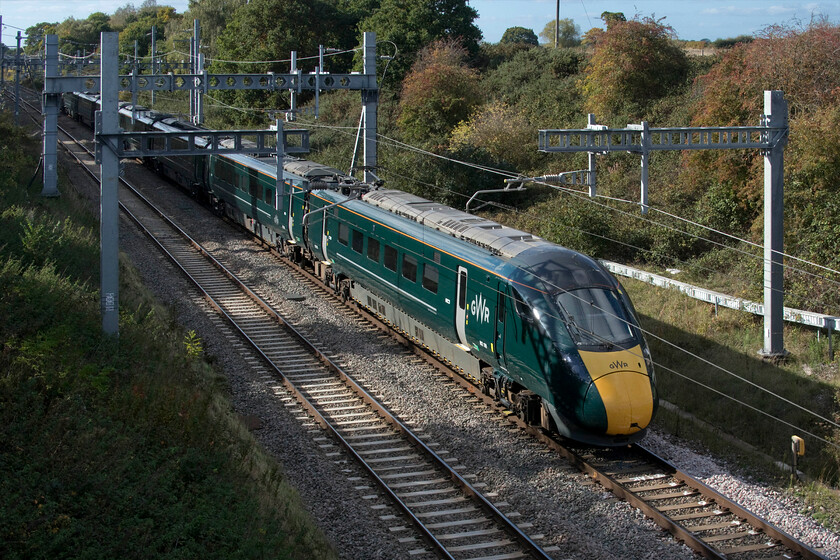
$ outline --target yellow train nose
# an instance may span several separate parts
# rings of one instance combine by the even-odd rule
[[[606,434],[611,435],[623,435],[635,433],[647,427],[652,420],[653,410],[653,396],[649,377],[641,373],[632,371],[616,371],[593,380],[602,400],[606,411],[608,424]]]
[[[636,346],[627,350],[612,352],[594,352],[580,351],[579,353],[592,379],[592,383],[597,390],[607,418],[606,435],[629,435],[644,429],[651,423],[654,410],[654,396],[651,378],[649,377],[641,346]],[[590,386],[589,392],[594,392]]]

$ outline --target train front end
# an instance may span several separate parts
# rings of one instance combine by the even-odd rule
[[[658,404],[653,364],[633,307],[623,288],[612,275],[592,258],[564,249],[551,255],[542,255],[530,265],[522,279],[529,278],[541,289],[532,291],[532,305],[537,312],[544,336],[551,338],[552,353],[544,356],[540,365],[549,395],[544,401],[561,434],[581,442],[607,446],[623,445],[640,440],[654,418]]]

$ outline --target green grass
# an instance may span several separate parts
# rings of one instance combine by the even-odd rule
[[[144,289],[132,268],[121,262],[120,340],[102,336],[98,295],[98,237],[94,219],[66,184],[59,199],[41,199],[39,185],[25,189],[36,163],[37,147],[0,115],[0,406],[0,557],[10,559],[63,558],[334,558],[336,553],[314,525],[278,465],[265,454],[233,414],[223,378],[208,364],[196,334],[182,331]]]

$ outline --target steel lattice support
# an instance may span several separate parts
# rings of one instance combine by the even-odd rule
[[[109,335],[118,335],[119,310],[119,275],[118,252],[119,219],[118,198],[119,158],[116,152],[106,145],[99,152],[101,192],[100,197],[100,241],[101,255],[100,300],[103,331]],[[109,136],[119,133],[118,106],[118,34],[111,32],[101,33],[101,82],[102,86],[100,102],[102,107],[112,107],[116,109],[99,111],[96,116],[96,134]]]
[[[60,94],[44,94],[43,109],[44,113],[43,130],[43,161],[44,169],[43,176],[44,180],[41,195],[47,197],[56,197],[60,195],[57,186],[57,123],[60,101]],[[46,47],[47,56],[46,63],[49,67],[44,71],[48,73],[54,73],[58,55],[58,39],[56,35],[47,35],[46,40]]]
[[[376,60],[375,33],[364,33],[364,74],[326,74],[319,69],[314,75],[305,75],[293,68],[292,74],[209,75],[204,71],[185,75],[167,75],[141,76],[135,71],[128,75],[119,75],[117,33],[101,33],[100,76],[59,76],[57,37],[48,34],[45,67],[44,100],[59,100],[61,93],[77,91],[100,93],[101,110],[96,115],[97,158],[101,168],[101,304],[103,331],[107,334],[118,335],[119,304],[118,280],[118,203],[119,158],[158,155],[206,155],[216,153],[250,153],[275,156],[277,163],[277,196],[281,196],[285,188],[282,163],[285,153],[306,153],[309,145],[308,130],[284,130],[281,122],[277,120],[276,131],[255,130],[237,131],[119,132],[118,91],[168,91],[191,90],[192,107],[200,112],[199,93],[214,89],[237,89],[290,90],[294,92],[344,89],[361,91],[363,104],[365,155],[365,178],[375,178],[372,171],[377,166],[376,145],[376,126],[378,95],[375,66]],[[45,159],[56,152],[57,120],[48,117],[45,121],[44,147]],[[55,185],[57,179],[55,165],[45,167],[45,195],[48,185]],[[173,147],[171,140],[175,137],[186,141],[186,147]],[[164,139],[164,150],[154,148],[153,138]],[[299,145],[289,146],[287,140],[292,136],[300,136]],[[243,140],[248,137],[256,137],[255,145],[243,146]],[[128,139],[134,140],[135,148],[127,151],[124,146]],[[221,142],[221,137],[234,140],[232,148]],[[276,141],[272,148],[267,141],[270,136]]]
[[[761,149],[765,159],[764,241],[764,346],[759,354],[772,359],[784,357],[783,332],[783,153],[789,133],[788,110],[782,91],[765,91],[765,113],[759,126],[719,127],[650,128],[647,122],[620,129],[612,129],[594,124],[594,116],[589,114],[588,129],[539,130],[539,150],[545,152],[577,153],[589,152],[590,196],[596,193],[594,155],[612,152],[628,152],[641,154],[641,211],[647,213],[649,180],[648,173],[650,153],[656,151],[721,149]]]

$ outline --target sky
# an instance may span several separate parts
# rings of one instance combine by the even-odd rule
[[[814,15],[826,16],[833,23],[840,24],[840,0],[560,0],[560,18],[571,18],[580,28],[582,33],[593,27],[604,27],[599,17],[603,11],[623,12],[629,20],[635,15],[665,18],[664,23],[673,27],[680,39],[690,40],[726,38],[754,34],[773,24],[808,23]],[[0,13],[3,19],[3,42],[13,46],[18,28],[24,33],[26,28],[43,21],[59,22],[71,16],[83,20],[91,13],[99,11],[109,14],[128,3],[140,6],[144,0],[13,0],[0,0]],[[548,22],[554,19],[558,0],[467,0],[479,15],[476,22],[487,42],[498,42],[507,28],[517,26],[528,28],[539,34]],[[158,4],[174,6],[179,14],[187,10],[188,0],[158,0]]]

